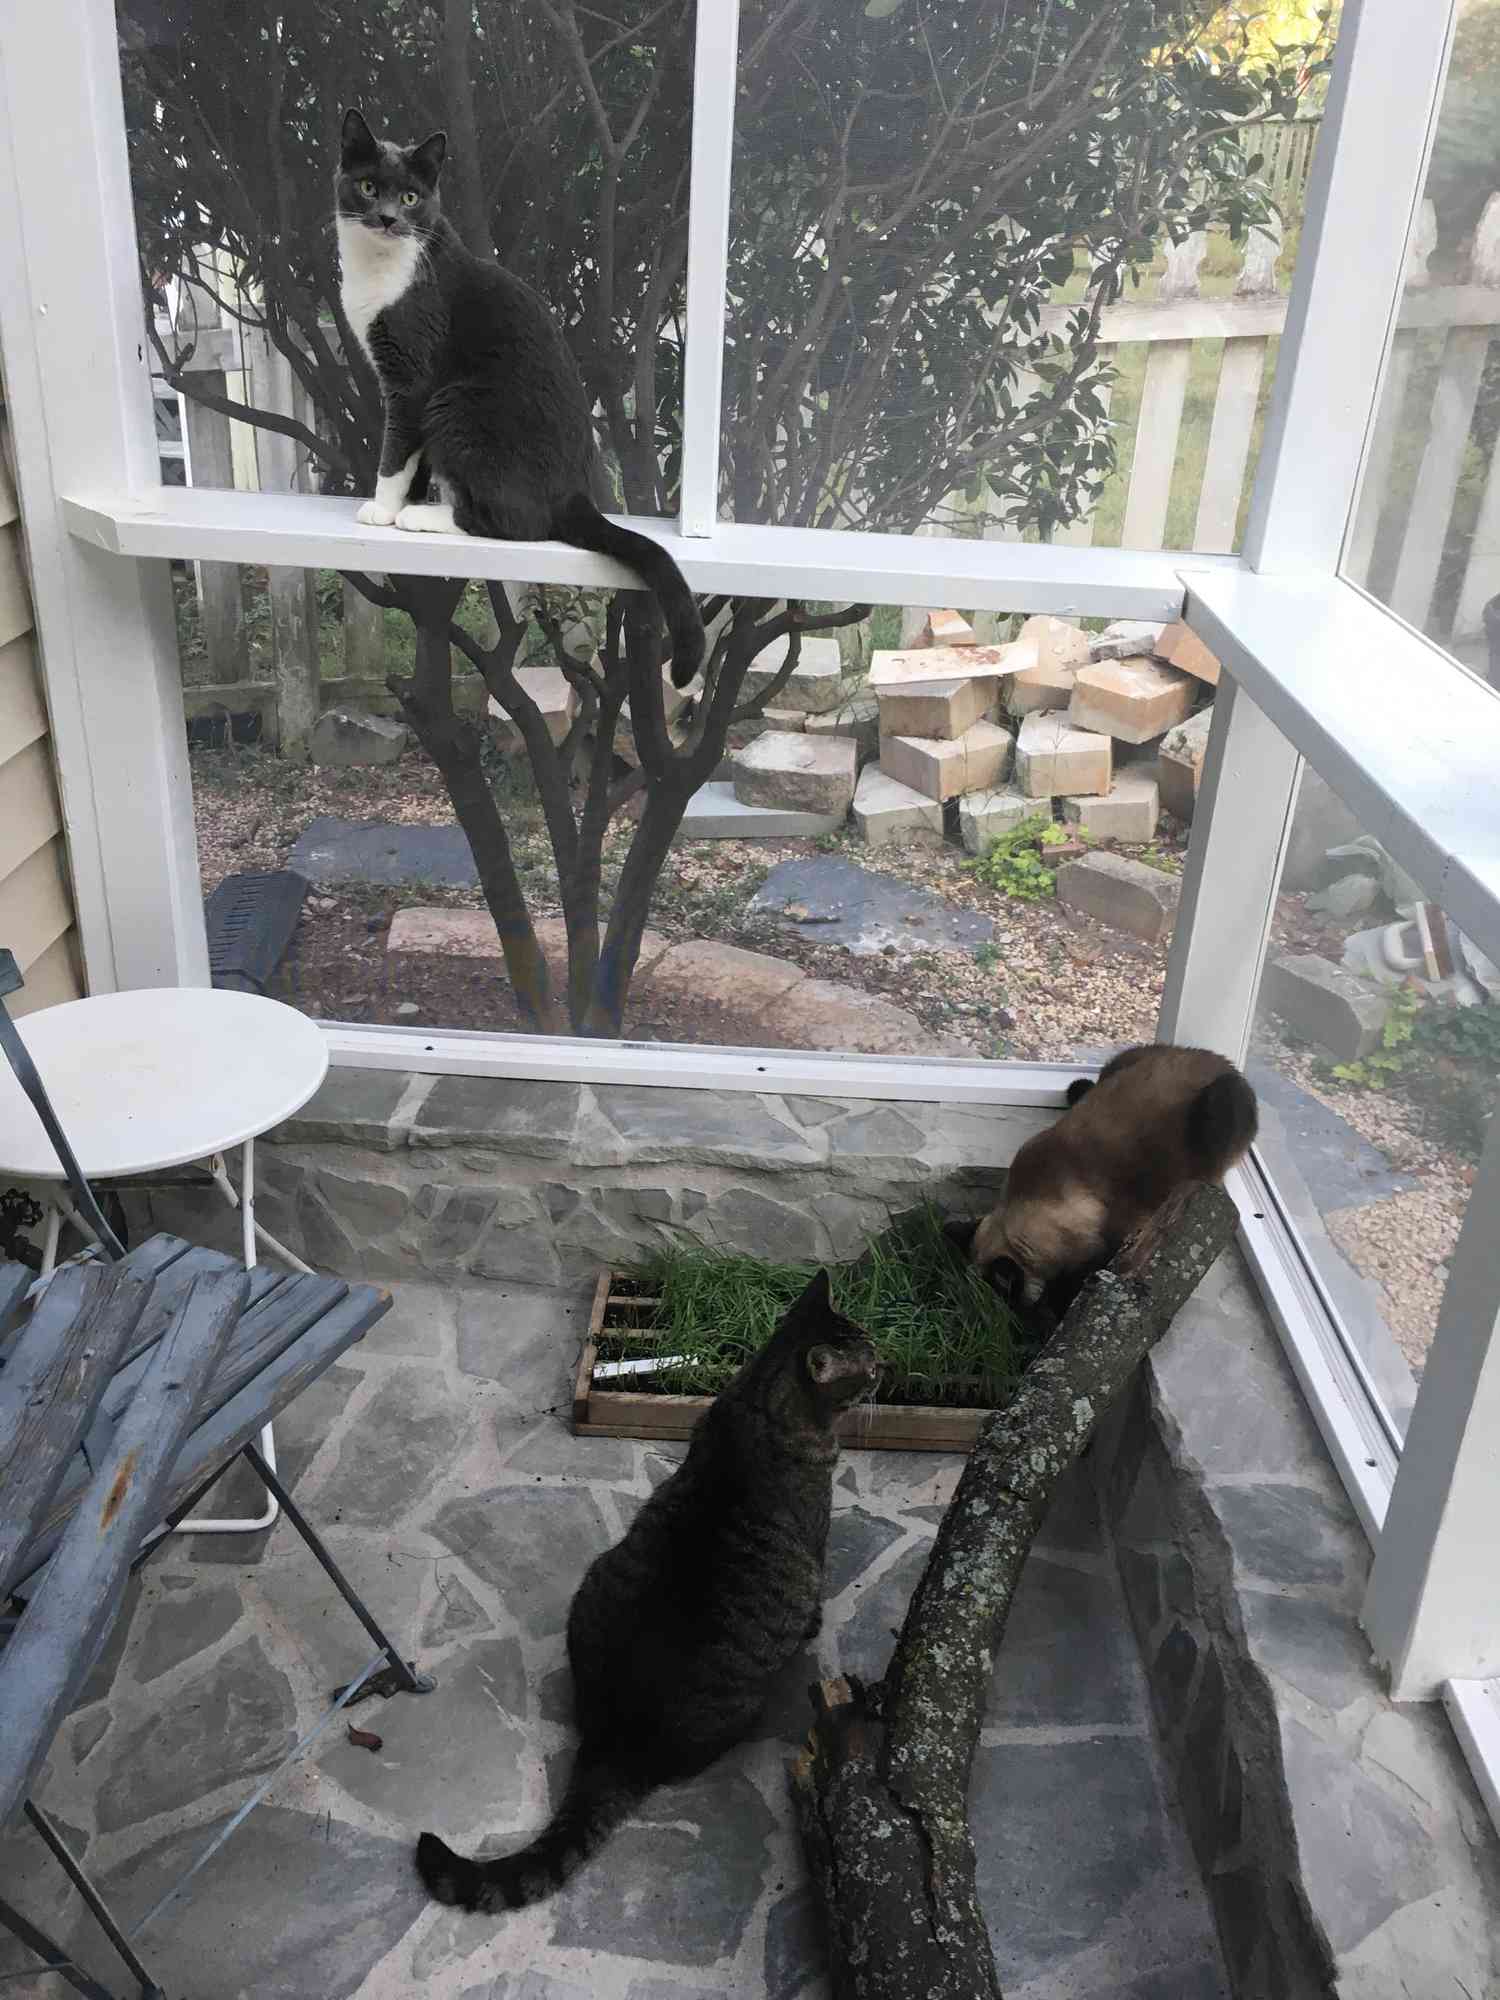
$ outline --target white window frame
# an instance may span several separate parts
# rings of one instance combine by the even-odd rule
[[[1500,957],[1500,813],[1492,781],[1500,723],[1495,695],[1338,574],[1371,430],[1451,35],[1452,7],[1347,0],[1242,558],[729,525],[716,518],[738,0],[698,7],[681,519],[634,524],[664,540],[698,590],[1189,620],[1224,661],[1159,1032],[1244,1056],[1303,754],[1323,770],[1386,845],[1492,956]],[[0,333],[88,982],[92,990],[208,981],[165,557],[353,567],[612,587],[632,580],[603,560],[553,544],[482,543],[359,529],[351,500],[168,490],[158,485],[112,0],[55,0],[0,11]],[[1485,1603],[1473,1577],[1500,1512],[1500,1454],[1480,1448],[1500,1423],[1495,1242],[1500,1236],[1500,1133],[1492,1132],[1460,1238],[1436,1339],[1399,1468],[1254,1166],[1235,1179],[1244,1248],[1377,1554],[1365,1622],[1398,1694],[1425,1698],[1441,1690],[1496,1799],[1495,1734],[1483,1684],[1500,1674],[1500,1601]],[[334,1062],[418,1070],[1007,1104],[1058,1104],[1071,1069],[596,1042],[328,1025]],[[1421,687],[1423,738],[1367,726],[1378,703]]]

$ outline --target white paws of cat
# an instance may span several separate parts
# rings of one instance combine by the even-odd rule
[[[395,524],[398,528],[409,532],[426,533],[459,533],[450,505],[424,504],[405,505],[396,517]]]
[[[361,505],[357,514],[357,520],[360,525],[389,527],[396,524],[397,516],[375,499],[370,499]]]

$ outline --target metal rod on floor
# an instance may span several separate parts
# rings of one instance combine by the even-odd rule
[[[4,1899],[0,1897],[0,1923],[44,1963],[44,1970],[56,1973],[88,2000],[117,2000],[115,1996],[86,1973],[72,1960],[66,1957],[50,1939]],[[0,1975],[0,1985],[22,1978],[33,1978],[39,1976],[31,1967]]]
[[[24,1804],[25,1815],[64,1870],[101,1928],[140,1986],[141,2000],[153,2000],[161,1991],[100,1895],[44,1812],[29,1797]]]
[[[395,1679],[406,1692],[429,1693],[436,1684],[431,1676],[418,1674],[405,1661],[348,1582],[312,1527],[254,1444],[243,1446],[243,1454],[271,1493],[341,1595],[372,1638],[384,1649]]]
[[[367,1664],[357,1677],[347,1685],[325,1713],[293,1746],[184,1872],[132,1928],[131,1937],[140,1935],[181,1892],[225,1843],[276,1784],[282,1775],[315,1740],[354,1697],[378,1666],[385,1653],[382,1648]]]

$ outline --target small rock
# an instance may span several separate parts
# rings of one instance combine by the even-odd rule
[[[402,1019],[412,1018],[420,1014],[422,1010],[418,1004],[407,1000],[396,1005],[393,1011],[396,1017]]]
[[[1093,637],[1090,643],[1091,658],[1096,661],[1155,654],[1166,629],[1163,625],[1144,621],[1125,620],[1112,623],[1100,634]]]
[[[1342,920],[1366,913],[1376,904],[1379,892],[1379,884],[1369,875],[1357,873],[1340,878],[1321,891],[1307,898],[1307,907]]]

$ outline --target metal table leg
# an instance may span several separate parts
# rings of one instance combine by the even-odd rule
[[[255,1182],[254,1137],[243,1142],[241,1188],[236,1191],[222,1155],[213,1156],[209,1169],[215,1183],[230,1204],[241,1212],[243,1258],[247,1270],[255,1269],[258,1261],[257,1241],[264,1243],[274,1254],[303,1274],[312,1275],[310,1267],[274,1239],[255,1219]],[[246,1518],[203,1519],[196,1516],[179,1522],[171,1533],[255,1533],[273,1526],[278,1516],[279,1504],[274,1492],[268,1489],[267,1506],[261,1514]],[[274,1429],[269,1423],[260,1432],[260,1450],[273,1473],[276,1468]]]

